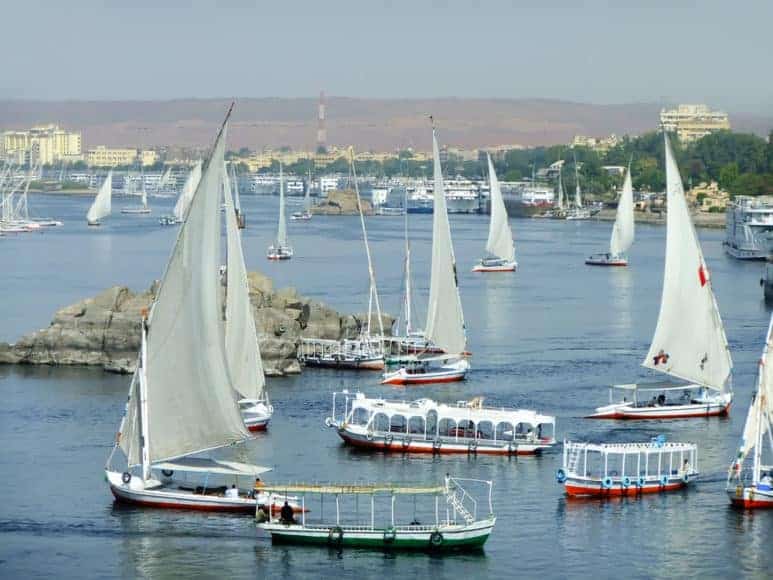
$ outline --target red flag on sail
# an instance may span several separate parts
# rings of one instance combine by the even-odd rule
[[[708,280],[708,273],[703,264],[701,264],[698,269],[698,275],[701,287],[705,286]]]

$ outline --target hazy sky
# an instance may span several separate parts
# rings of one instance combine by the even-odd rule
[[[766,0],[683,1],[677,0],[604,1],[364,0],[253,1],[243,0],[27,0],[3,3],[0,97],[58,99],[149,99],[187,97],[315,96],[321,88],[333,95],[372,97],[542,97],[602,103],[645,101],[705,102],[730,109],[773,114],[773,2]]]

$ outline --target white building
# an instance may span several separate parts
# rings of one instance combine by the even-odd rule
[[[690,142],[695,141],[715,131],[731,129],[727,113],[720,111],[711,111],[707,105],[697,104],[683,104],[674,109],[662,109],[660,113],[660,121],[661,129],[667,132],[676,133],[681,142]]]

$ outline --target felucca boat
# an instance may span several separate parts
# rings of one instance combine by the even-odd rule
[[[141,191],[140,195],[141,199],[141,205],[138,207],[126,207],[121,209],[121,214],[150,214],[151,210],[148,205],[147,192],[145,186],[145,182],[144,175],[141,170],[140,175],[140,181]],[[128,181],[130,177],[128,174],[126,178]]]
[[[573,207],[569,208],[566,214],[566,220],[581,220],[590,219],[591,215],[590,209],[583,206],[579,176],[578,166],[576,158],[573,153],[574,161],[575,185],[575,198]]]
[[[508,217],[500,187],[490,155],[488,155],[488,164],[490,187],[491,216],[486,251],[491,257],[482,259],[473,267],[472,272],[504,272],[515,271],[517,264],[515,260],[514,247],[511,229],[508,222]]]
[[[555,417],[540,414],[532,410],[484,407],[482,396],[469,401],[457,401],[454,405],[435,402],[426,398],[413,401],[402,401],[367,397],[363,394],[344,391],[333,395],[332,415],[325,420],[326,426],[335,429],[344,442],[355,447],[380,450],[388,452],[450,454],[527,455],[537,454],[555,445]]]
[[[730,468],[726,490],[732,505],[743,508],[773,508],[773,359],[771,351],[773,344],[773,317],[771,317],[761,358],[758,367],[757,389],[752,398],[737,456]]]
[[[339,340],[302,339],[299,352],[299,358],[305,365],[310,366],[356,370],[383,370],[385,363],[384,348],[385,336],[374,267],[370,250],[354,160],[354,149],[350,148],[350,164],[368,267],[369,295],[367,319],[356,338]],[[372,332],[372,322],[374,311],[378,322],[378,336]]]
[[[305,192],[304,201],[304,210],[301,212],[295,212],[292,214],[290,219],[293,221],[308,221],[312,219],[311,208],[310,194],[312,182],[310,172]]]
[[[250,431],[262,431],[266,430],[273,412],[266,390],[266,382],[253,314],[249,296],[249,286],[238,223],[238,216],[231,194],[231,182],[227,170],[223,171],[224,180],[223,187],[225,203],[226,236],[225,307],[225,348],[230,376],[240,398],[238,402],[245,424]]]
[[[162,225],[173,225],[182,223],[202,175],[202,162],[198,161],[188,174],[185,182],[176,202],[171,216],[164,216],[159,220]]]
[[[464,380],[469,369],[467,358],[465,326],[457,279],[457,273],[446,203],[436,132],[433,125],[434,189],[433,238],[430,288],[425,337],[429,344],[448,354],[423,358],[419,355],[396,370],[384,374],[383,384],[423,384]]]
[[[280,163],[280,189],[279,212],[279,220],[276,241],[268,248],[267,255],[268,260],[286,260],[293,258],[293,248],[289,245],[287,237],[287,229],[285,215],[284,181],[282,165]]]
[[[101,225],[101,220],[110,215],[111,211],[112,181],[112,171],[109,171],[106,178],[101,185],[95,198],[87,213],[87,224],[90,226],[97,226]]]
[[[616,216],[611,235],[609,252],[602,254],[595,254],[586,259],[585,264],[597,266],[614,266],[619,267],[628,265],[627,254],[634,240],[635,227],[632,182],[629,166],[626,174],[621,195],[618,204]]]
[[[221,316],[221,303],[218,278],[220,227],[219,199],[223,180],[225,134],[230,108],[188,209],[150,312],[142,321],[142,336],[137,368],[132,378],[127,405],[115,446],[108,459],[105,472],[109,488],[118,501],[144,506],[253,513],[259,502],[252,484],[253,479],[269,470],[263,467],[201,457],[200,454],[244,441],[250,437],[235,400],[234,392],[237,388],[231,377]],[[125,456],[125,469],[116,469],[111,465],[118,450]],[[179,473],[205,478],[202,484],[176,478]],[[240,478],[249,480],[250,488],[238,487]],[[218,477],[228,482],[221,486],[212,481]]]
[[[731,384],[732,361],[723,325],[712,288],[709,274],[688,209],[679,172],[668,137],[664,134],[665,142],[667,196],[667,239],[663,290],[659,316],[650,349],[642,365],[687,383],[660,382],[652,384],[635,384],[615,385],[610,388],[610,404],[599,408],[589,418],[618,419],[658,419],[699,417],[727,415],[733,399]],[[624,394],[622,401],[612,401],[615,392]]]
[[[274,543],[320,545],[340,549],[345,547],[387,550],[409,550],[435,552],[480,550],[490,535],[496,522],[491,499],[492,481],[464,479],[446,476],[444,484],[436,486],[414,486],[386,484],[282,484],[266,487],[267,493],[281,495],[292,493],[299,496],[303,511],[300,518],[277,518],[273,514],[260,517],[258,526],[270,534]],[[405,523],[400,522],[400,513],[406,514],[407,507],[397,511],[396,502],[404,499],[413,499],[413,514],[411,520],[404,516]],[[319,519],[306,514],[306,506],[315,498],[319,499]],[[480,486],[487,490],[487,504],[463,486]],[[325,496],[334,505],[333,518],[323,519]],[[360,503],[369,505],[365,517],[361,516]],[[430,501],[417,502],[422,497]],[[360,497],[369,500],[360,502]]]

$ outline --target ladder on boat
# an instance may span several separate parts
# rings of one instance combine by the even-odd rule
[[[455,513],[459,514],[465,521],[468,525],[474,523],[475,519],[474,515],[464,506],[464,498],[469,497],[471,501],[476,502],[472,497],[468,495],[466,491],[462,490],[462,494],[460,498],[457,494],[460,489],[458,488],[452,493],[447,496],[447,501],[453,508]]]
[[[583,449],[573,447],[568,451],[566,470],[567,474],[570,473],[576,473],[576,468]]]

